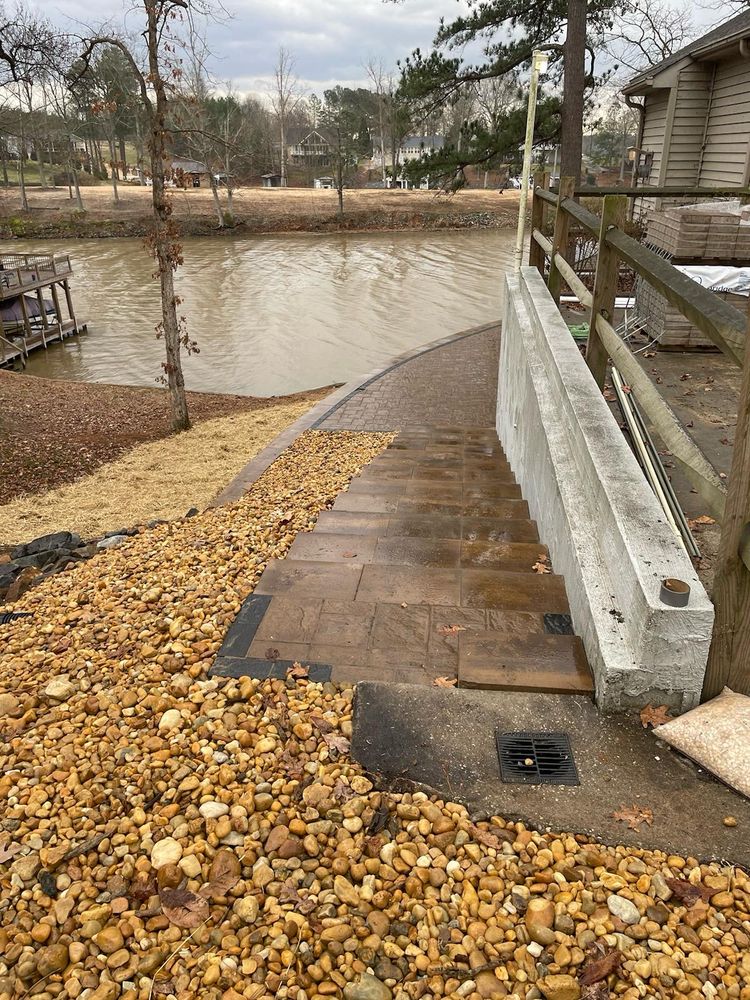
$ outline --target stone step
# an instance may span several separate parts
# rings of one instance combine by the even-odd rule
[[[504,498],[521,498],[521,489],[510,477],[507,481],[494,479],[487,482],[458,482],[436,483],[428,480],[412,479],[383,480],[374,478],[358,478],[351,481],[349,493],[368,493],[380,495],[400,495],[415,496],[430,499],[489,499],[497,497]]]
[[[392,536],[382,537],[343,533],[310,532],[298,534],[286,558],[290,560],[303,560],[394,565],[492,569],[531,572],[540,559],[548,559],[547,547],[537,543],[491,542],[462,540],[457,538]]]
[[[557,575],[499,569],[442,567],[365,563],[352,560],[333,561],[288,559],[270,561],[253,592],[260,595],[283,595],[294,600],[306,600],[324,595],[329,599],[366,601],[377,603],[431,604],[454,607],[547,613],[569,613],[563,578]]]
[[[321,511],[315,527],[315,533],[341,533],[353,535],[393,536],[423,538],[463,538],[470,541],[525,542],[540,544],[536,523],[527,519],[514,519],[457,517],[447,514],[417,514],[403,515],[383,513],[364,513],[337,509]]]
[[[383,514],[409,515],[414,514],[444,514],[464,518],[468,517],[516,520],[528,520],[530,516],[526,500],[507,498],[472,499],[446,498],[439,500],[401,495],[381,495],[371,492],[350,492],[339,495],[333,506],[333,510]]]
[[[523,691],[541,691],[560,694],[589,694],[595,689],[581,640],[577,635],[532,633],[520,636],[503,631],[471,632],[459,633],[458,687]]]

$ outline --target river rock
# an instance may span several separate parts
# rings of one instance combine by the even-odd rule
[[[547,1000],[578,1000],[581,996],[581,989],[578,983],[572,976],[566,975],[556,975],[543,978],[538,980],[538,988]]]
[[[169,709],[162,714],[158,724],[158,729],[161,731],[168,731],[179,727],[182,722],[182,717],[180,711],[177,709]]]
[[[367,973],[363,973],[358,981],[352,983],[348,983],[344,988],[344,994],[345,1000],[391,1000],[392,996],[392,991],[382,982],[375,977]]]
[[[182,857],[183,849],[179,842],[172,838],[168,837],[156,843],[151,850],[151,861],[154,868],[158,869],[166,865],[176,865]]]
[[[44,690],[45,697],[54,702],[62,702],[66,701],[76,693],[76,687],[66,676],[59,676],[50,681]]]
[[[337,875],[334,879],[333,888],[336,895],[341,902],[353,907],[359,906],[360,902],[360,897],[358,892],[354,886],[343,876]]]
[[[259,907],[258,901],[255,896],[250,895],[236,900],[233,906],[233,911],[240,919],[245,924],[252,924],[258,919]]]
[[[59,971],[65,969],[69,962],[69,955],[68,946],[62,943],[58,943],[42,948],[38,953],[36,961],[36,971],[40,977],[45,977]]]
[[[607,898],[607,905],[610,913],[620,919],[624,924],[629,925],[636,924],[641,920],[641,915],[636,905],[631,901],[614,893]]]
[[[108,926],[99,931],[92,939],[101,952],[106,955],[110,955],[123,948],[124,940],[122,933],[117,926]]]
[[[0,718],[17,718],[21,713],[21,704],[18,698],[14,695],[10,693],[0,693]]]
[[[206,819],[216,819],[229,813],[229,805],[215,801],[210,801],[201,804],[199,808],[200,814]]]

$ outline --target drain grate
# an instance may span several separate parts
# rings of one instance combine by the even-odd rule
[[[502,781],[506,783],[580,785],[579,778],[568,734],[561,732],[536,732],[526,731],[504,732],[499,729],[495,733]]]

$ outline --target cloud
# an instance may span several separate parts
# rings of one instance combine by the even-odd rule
[[[380,59],[386,68],[395,71],[397,62],[417,47],[428,48],[442,16],[451,19],[463,11],[467,0],[404,0],[398,3],[379,0],[266,0],[223,0],[231,18],[222,23],[209,24],[207,34],[213,56],[210,67],[214,76],[222,80],[231,79],[240,91],[263,91],[271,80],[279,46],[284,46],[294,55],[296,72],[306,89],[319,92],[333,83],[356,85],[366,82],[365,62],[371,58]],[[87,0],[49,0],[41,6],[59,24],[71,21],[84,25],[92,25],[92,4]],[[124,23],[131,32],[138,28],[138,0],[98,0],[94,8],[97,19]]]

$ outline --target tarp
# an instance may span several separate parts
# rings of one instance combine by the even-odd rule
[[[750,295],[750,267],[687,265],[675,265],[676,269],[710,290],[717,292],[726,292],[746,296]]]

